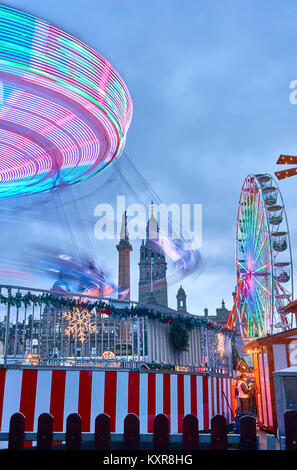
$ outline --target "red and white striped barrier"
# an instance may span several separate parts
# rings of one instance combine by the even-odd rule
[[[234,402],[232,391],[232,378],[195,375],[146,372],[70,370],[6,369],[0,369],[0,428],[2,432],[8,432],[11,415],[18,411],[22,412],[26,416],[25,431],[37,431],[37,421],[40,414],[46,412],[51,413],[54,418],[54,431],[66,432],[66,419],[69,414],[75,412],[79,413],[82,419],[82,432],[94,432],[95,417],[99,414],[104,412],[111,416],[111,432],[123,433],[124,419],[128,413],[135,413],[140,418],[140,433],[153,432],[153,422],[154,416],[160,413],[165,413],[170,418],[170,433],[182,432],[182,418],[190,412],[199,418],[199,429],[209,429],[211,417],[217,414],[222,414],[227,418],[227,422],[231,422],[231,413],[223,393],[223,391],[231,407]]]

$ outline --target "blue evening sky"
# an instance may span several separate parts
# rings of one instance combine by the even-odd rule
[[[297,1],[287,1],[169,0],[17,0],[1,2],[43,18],[76,36],[96,49],[112,63],[126,81],[133,100],[134,112],[125,150],[135,165],[164,203],[201,203],[203,207],[203,242],[201,250],[203,269],[199,274],[169,286],[169,305],[175,307],[175,296],[180,283],[186,289],[188,309],[191,313],[202,314],[205,306],[213,313],[224,298],[229,309],[232,304],[232,292],[236,282],[234,262],[237,205],[243,180],[250,173],[274,172],[278,169],[275,163],[280,153],[297,155],[297,105],[289,104],[290,81],[297,79],[297,38],[296,29]],[[17,211],[13,211],[13,202],[1,203],[13,216],[2,213],[1,255],[21,256],[27,249],[29,241],[32,245],[46,241],[54,246],[54,233],[49,228],[55,212],[48,209],[48,219],[33,216],[40,209],[43,199],[37,196],[26,216],[19,199]],[[132,188],[138,185],[135,174],[126,166],[122,155],[118,170],[108,170],[100,181],[100,175],[72,190],[80,195],[92,188],[90,195],[77,202],[88,229],[89,237],[99,259],[108,269],[111,276],[117,278],[117,254],[113,241],[103,243],[95,239],[93,231],[96,220],[93,215],[95,206],[101,202],[114,202],[118,189],[110,184],[100,187],[108,176],[123,171]],[[297,229],[297,177],[280,182],[290,226],[294,260],[296,263]],[[132,297],[137,300],[139,247],[136,243],[132,255]],[[79,241],[78,216],[70,204],[65,206]],[[15,279],[12,281],[38,287],[38,279],[29,280]],[[51,283],[44,280],[39,284],[47,288]]]

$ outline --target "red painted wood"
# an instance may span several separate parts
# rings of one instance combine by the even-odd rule
[[[171,427],[170,423],[171,407],[171,399],[170,380],[170,374],[163,374],[163,413],[168,417],[169,423],[169,433]]]
[[[50,414],[46,413],[44,413],[39,416],[38,420],[37,439],[37,446],[38,450],[51,450],[52,446],[53,436],[53,418]]]
[[[140,438],[139,433],[140,435],[139,428],[140,428],[139,424],[139,420],[136,414],[129,413],[126,417],[124,421],[124,449],[127,450],[139,450]]]
[[[24,447],[24,441],[25,421],[25,417],[21,412],[20,414],[19,412],[12,415],[10,421],[9,433],[8,448],[10,450],[22,450]]]
[[[133,413],[139,416],[139,380],[140,382],[139,372],[129,372],[128,389],[128,413]]]
[[[169,420],[167,416],[163,414],[159,414],[155,417],[154,421],[153,442],[154,450],[169,450]]]
[[[184,417],[183,422],[183,449],[186,450],[197,450],[199,446],[199,431],[198,418],[191,414],[189,414]]]
[[[67,417],[66,424],[66,449],[69,450],[80,450],[81,442],[81,426],[82,428],[81,417],[76,413],[72,413]]]
[[[257,448],[256,425],[256,421],[254,417],[250,416],[242,416],[240,419],[240,449],[243,450],[256,450]]]
[[[225,402],[225,398],[223,393],[224,389],[224,378],[222,377],[218,380],[220,380],[220,384],[221,384],[220,388],[221,392],[220,391],[221,395],[221,399],[222,407],[221,414],[225,416],[225,407],[226,403]]]
[[[53,432],[62,432],[63,430],[64,401],[65,396],[66,370],[54,370],[52,373],[51,394],[50,403],[50,413],[53,417]]]
[[[105,371],[105,381],[104,404],[104,413],[109,414],[111,422],[110,423],[110,428],[111,432],[115,432],[116,405],[116,401],[117,377],[117,372],[113,371]]]
[[[37,379],[38,369],[24,369],[22,373],[22,383],[21,392],[20,407],[19,411],[24,415],[26,419],[25,424],[25,431],[33,431],[36,394]],[[25,442],[25,446],[28,447],[32,446],[32,442]]]
[[[107,414],[103,413],[97,416],[95,420],[95,429],[94,446],[95,450],[109,450],[110,448],[110,418]]]
[[[156,412],[156,374],[154,373],[149,373],[148,376],[148,425],[147,425],[149,433],[153,432],[153,422]]]
[[[178,432],[181,433],[183,432],[183,428],[184,408],[184,375],[180,374],[177,377],[177,389],[178,387],[177,394],[178,414]]]
[[[0,428],[1,430],[2,417],[3,409],[4,391],[5,387],[6,369],[0,369]]]
[[[90,432],[90,427],[91,405],[92,383],[92,371],[80,371],[79,382],[79,387],[78,410],[78,414],[80,415],[82,422],[82,432]]]
[[[214,378],[215,377],[211,376],[211,406],[212,412],[211,419],[215,414],[215,410],[214,412],[215,407],[214,396]]]
[[[191,375],[190,379],[191,395],[191,414],[194,414],[192,415],[197,416],[197,380],[196,375]]]
[[[221,413],[220,400],[220,392],[219,381],[219,377],[215,377],[214,380],[215,378],[216,386],[216,393],[217,409],[217,414]]]
[[[220,415],[215,415],[211,420],[211,449],[214,450],[226,450],[227,448],[227,436],[226,419],[224,416]]]
[[[284,424],[285,428],[286,444],[286,450],[297,450],[297,411],[295,410],[287,410],[284,414]]]
[[[209,401],[208,392],[208,376],[204,376],[202,377],[203,383],[203,429],[208,429],[209,427],[209,404],[208,399]]]

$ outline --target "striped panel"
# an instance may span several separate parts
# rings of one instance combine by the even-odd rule
[[[65,393],[64,406],[63,427],[63,431],[66,431],[66,421],[68,416],[72,413],[77,413],[78,411],[79,386],[80,371],[66,371]]]
[[[139,418],[139,372],[129,372],[128,394],[128,413],[133,413],[137,415]]]
[[[92,383],[92,372],[84,370],[85,371],[80,371],[79,382],[78,410],[78,414],[81,416],[82,422],[82,432],[90,432],[90,427],[91,405]]]
[[[208,390],[208,376],[204,376],[202,377],[203,385],[203,429],[208,429],[209,427],[209,402],[208,397],[209,399]]]
[[[170,402],[171,406],[170,413],[170,432],[175,433],[179,432],[178,431],[179,421],[178,411],[179,399],[178,400],[179,387],[182,386],[178,384],[178,376],[174,374],[169,374],[170,380],[170,385],[171,385],[170,389],[171,393]]]
[[[181,433],[183,428],[182,423],[183,425],[182,421],[184,416],[184,375],[181,374],[177,376],[178,388],[178,432]]]
[[[153,420],[155,415],[157,414],[156,409],[156,379],[157,375],[153,373],[149,373],[147,378],[148,386],[147,392],[148,398],[147,407],[148,411],[147,424],[147,432],[151,433],[152,431],[153,433]],[[141,376],[147,375],[145,374],[141,374]]]
[[[192,415],[197,416],[197,383],[195,374],[190,376],[191,388],[191,414],[194,414]]]
[[[148,430],[148,405],[149,401],[148,394],[149,396],[148,385],[148,380],[149,376],[153,376],[154,378],[154,374],[139,374],[139,409],[140,429],[140,433],[142,433],[153,432]],[[153,393],[155,393],[154,390]],[[154,412],[153,415],[154,417]]]
[[[171,432],[171,383],[170,385],[171,378],[171,374],[163,374],[163,412],[169,419],[169,432]],[[174,386],[173,388],[173,394],[174,392]],[[173,414],[174,412],[176,410],[173,410]]]
[[[226,402],[220,395],[223,390],[230,404],[233,400],[231,386],[231,379],[223,378],[193,375],[131,372],[126,371],[48,370],[27,369],[23,370],[0,369],[0,409],[1,431],[8,432],[11,415],[20,410],[26,417],[26,430],[37,432],[38,416],[45,412],[52,414],[54,419],[54,431],[66,431],[66,420],[70,413],[79,413],[82,419],[82,432],[94,432],[95,418],[103,412],[108,414],[111,419],[111,432],[122,433],[124,428],[124,419],[128,413],[134,413],[139,416],[141,433],[151,433],[153,429],[153,418],[160,413],[164,413],[170,418],[170,433],[182,432],[183,420],[184,416],[191,413],[198,417],[199,423],[199,429],[209,429],[211,418],[223,409],[230,422],[231,414]]]
[[[50,402],[50,413],[53,417],[53,430],[56,432],[63,432],[64,410],[65,396],[66,370],[53,370],[51,376]],[[37,399],[37,401],[39,397],[39,393]],[[40,371],[38,375],[42,372]],[[42,396],[40,400],[42,401]]]
[[[110,431],[115,432],[116,403],[115,399],[117,387],[117,372],[111,371],[105,371],[104,404],[104,412],[110,416]]]
[[[117,375],[116,401],[116,432],[123,433],[124,429],[124,420],[128,412],[128,390],[129,372],[121,372],[119,373],[115,372]],[[112,398],[114,399],[114,395]]]
[[[199,429],[203,429],[203,387],[202,376],[196,376],[197,388],[197,415],[199,423]]]
[[[43,371],[38,371],[36,391],[36,397],[34,415],[34,429],[33,427],[34,432],[37,432],[38,418],[42,413],[50,413],[51,390],[52,378],[52,371],[45,371],[41,370]],[[57,420],[55,415],[54,424]],[[64,398],[63,401],[64,404]]]
[[[19,411],[21,394],[22,378],[23,374],[23,370],[12,370],[8,369],[6,372],[6,375],[4,391],[3,407],[1,431],[5,432],[9,432],[9,425],[11,416],[15,413]]]
[[[92,393],[91,408],[91,416],[90,421],[91,419],[90,431],[94,433],[95,427],[95,420],[98,415],[104,413],[104,402],[105,380],[105,371],[92,371],[92,388],[91,395]]]
[[[6,369],[1,369],[0,372],[0,428],[1,430],[2,417],[3,407],[4,393],[5,383]]]

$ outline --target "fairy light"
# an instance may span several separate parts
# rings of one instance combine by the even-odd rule
[[[84,180],[106,168],[121,155],[132,116],[132,101],[125,83],[118,73],[104,57],[76,38],[41,19],[0,4],[0,81],[1,85],[0,132],[0,197],[11,197],[38,192],[47,191],[61,184],[72,184]]]
[[[91,333],[95,333],[97,329],[95,324],[92,320],[92,314],[90,311],[81,309],[77,306],[73,311],[69,311],[63,312],[63,318],[68,321],[68,325],[65,330],[65,334],[69,337],[73,336],[76,339],[81,343],[85,342],[87,334]]]
[[[288,165],[292,165],[297,164],[297,156],[281,155],[276,163],[279,164]],[[297,168],[292,168],[292,169],[275,172],[275,174],[279,180],[285,179],[289,177],[293,176],[297,174]]]

